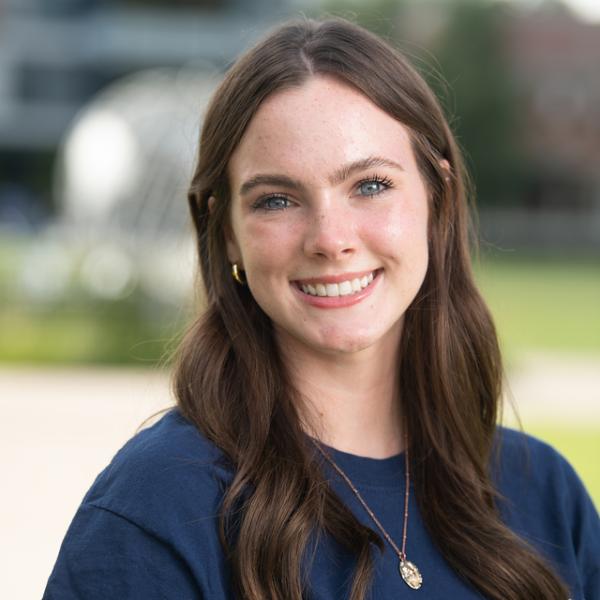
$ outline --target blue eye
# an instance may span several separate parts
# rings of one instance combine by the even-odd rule
[[[254,209],[262,209],[268,211],[273,211],[284,210],[290,206],[289,199],[284,196],[268,196],[268,197],[259,199],[253,206]]]
[[[360,184],[360,190],[362,194],[367,195],[372,195],[376,194],[381,191],[380,189],[381,183],[377,181],[369,181]]]
[[[387,178],[382,178],[376,175],[375,177],[361,181],[358,185],[359,193],[365,196],[373,196],[379,194],[383,192],[392,186],[392,182]]]

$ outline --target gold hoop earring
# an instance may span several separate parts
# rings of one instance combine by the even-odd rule
[[[236,282],[237,282],[241,285],[245,285],[245,281],[242,278],[240,274],[241,272],[238,267],[237,263],[233,263],[232,266],[232,275]]]

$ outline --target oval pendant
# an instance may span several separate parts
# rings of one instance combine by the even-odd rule
[[[402,578],[409,587],[416,590],[420,588],[423,580],[419,570],[412,562],[405,560],[400,560],[399,567],[400,574]]]

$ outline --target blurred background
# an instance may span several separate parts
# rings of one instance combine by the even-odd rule
[[[451,0],[4,0],[0,6],[0,400],[3,413],[0,443],[6,490],[0,501],[3,564],[9,566],[0,586],[4,598],[40,598],[70,519],[94,477],[148,415],[173,403],[168,382],[169,359],[196,306],[193,285],[195,266],[186,198],[205,103],[230,61],[271,27],[288,16],[334,14],[351,18],[390,40],[408,54],[438,94],[466,155],[476,190],[481,249],[475,263],[478,280],[494,314],[508,366],[506,424],[517,425],[514,406],[524,429],[554,444],[574,464],[596,502],[600,506],[600,140],[600,7],[598,0],[533,1]]]

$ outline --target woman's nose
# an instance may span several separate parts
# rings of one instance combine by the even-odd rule
[[[355,225],[350,215],[342,209],[331,205],[319,207],[310,218],[310,222],[307,228],[304,243],[304,250],[307,256],[326,258],[332,260],[338,260],[352,255],[356,250],[356,238]]]

